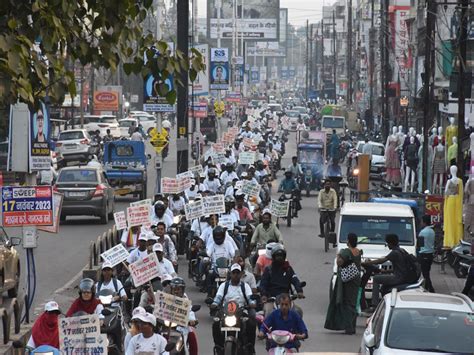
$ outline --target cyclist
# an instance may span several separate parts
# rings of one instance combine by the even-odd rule
[[[318,199],[318,206],[320,214],[320,222],[319,220],[320,228],[320,237],[324,239],[324,223],[326,220],[326,218],[329,218],[330,226],[330,231],[334,233],[335,227],[335,217],[338,200],[337,194],[335,190],[331,188],[331,184],[329,180],[326,180],[324,184],[324,189],[319,192]],[[332,247],[336,247],[335,242]]]

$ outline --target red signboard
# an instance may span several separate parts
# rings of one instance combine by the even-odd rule
[[[442,224],[443,220],[443,212],[444,200],[443,196],[439,195],[428,195],[427,197],[426,195],[425,206],[425,214],[431,216],[431,220],[432,224]]]
[[[118,111],[119,107],[119,97],[117,92],[113,91],[94,91],[94,110],[99,111]]]

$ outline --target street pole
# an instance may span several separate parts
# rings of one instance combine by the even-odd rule
[[[422,176],[423,176],[422,187],[422,191],[426,191],[427,187],[428,165],[428,133],[430,122],[430,92],[431,87],[430,83],[432,67],[432,57],[431,53],[432,49],[432,43],[434,43],[435,16],[436,8],[435,0],[427,0],[427,21],[426,26],[425,49],[425,71],[423,79],[424,94],[423,121],[423,147],[422,151],[423,155]]]
[[[155,194],[161,193],[161,177],[163,161],[162,155],[162,151],[158,152],[155,150],[156,153],[155,158],[156,180],[155,189]],[[156,22],[156,36],[157,40],[162,40],[162,27],[163,13],[162,8],[163,0],[158,0]],[[161,135],[161,131],[162,129],[161,125],[162,119],[161,113],[157,112],[156,115],[156,128],[157,132]],[[168,140],[170,142],[170,136]]]
[[[374,88],[373,90],[374,83],[373,79],[375,66],[375,62],[374,57],[375,57],[374,50],[375,31],[374,24],[374,0],[371,0],[371,25],[369,39],[369,97],[369,107],[370,113],[373,121],[374,117],[374,104],[373,106]]]
[[[333,10],[333,52],[333,62],[334,60],[333,67],[333,71],[334,91],[334,104],[337,104],[337,88],[336,90],[337,82],[336,84],[337,78],[336,79],[337,71],[337,63],[336,42],[336,29],[335,14],[335,10]]]
[[[324,56],[325,58],[324,49],[324,19],[322,19],[321,22],[322,37],[321,42],[321,53],[322,51],[321,63],[322,71],[321,69],[320,89],[320,95],[322,95],[325,90],[324,77],[325,79],[325,63]],[[321,96],[324,97],[325,97],[325,95]]]
[[[466,66],[467,44],[468,12],[469,0],[461,0],[459,1],[461,8],[461,14],[459,44],[459,53],[458,98],[458,142],[457,158],[458,174],[461,179],[464,179],[465,175],[465,169],[463,149],[462,148],[464,139],[466,135],[465,124],[465,107],[464,76],[466,75],[465,64]],[[469,71],[468,75],[472,75]]]
[[[308,100],[308,85],[309,65],[309,57],[308,59],[309,53],[309,20],[307,20],[306,23],[306,46],[305,65],[305,93],[306,103]]]
[[[188,72],[183,70],[180,74],[182,85],[179,85],[177,89],[177,121],[178,125],[177,134],[177,173],[181,173],[188,170],[188,119],[187,115],[188,101]],[[183,58],[188,58],[189,54],[188,46],[189,38],[189,0],[177,0],[177,49],[182,52]]]
[[[84,127],[84,107],[83,100],[84,80],[84,67],[81,63],[80,76],[80,119],[81,129],[85,128]]]
[[[347,75],[348,79],[347,90],[346,101],[347,105],[352,105],[352,36],[352,0],[348,0],[348,39],[347,52],[348,50],[347,57]]]
[[[385,129],[383,132],[385,137],[389,136],[388,135],[389,127],[389,103],[388,88],[389,90],[388,84],[390,79],[388,75],[387,71],[389,67],[389,32],[390,34],[389,17],[388,15],[389,11],[389,0],[384,0],[384,19],[385,23],[384,28],[384,68],[385,72],[384,79],[384,88],[385,92],[384,97],[384,107],[385,111],[384,114],[386,118],[385,121]]]

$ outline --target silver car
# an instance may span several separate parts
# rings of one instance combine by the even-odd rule
[[[66,167],[60,170],[54,190],[64,194],[61,215],[61,221],[65,221],[67,216],[76,215],[91,215],[100,217],[101,224],[107,224],[109,219],[113,219],[114,209],[115,211],[114,190],[110,185],[102,168],[87,166],[78,166],[74,167]]]

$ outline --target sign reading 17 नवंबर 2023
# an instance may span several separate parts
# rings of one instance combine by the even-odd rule
[[[27,187],[5,186],[2,189],[2,223],[4,227],[33,226],[49,226],[53,224],[53,196],[51,186],[35,186]]]
[[[89,315],[76,317],[60,318],[59,321],[59,341],[61,354],[107,354],[107,336],[100,334],[100,321],[97,314]]]

